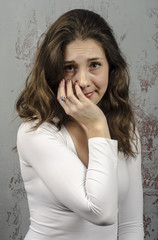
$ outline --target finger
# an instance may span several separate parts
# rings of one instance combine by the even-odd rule
[[[66,95],[65,90],[65,81],[66,80],[62,79],[59,85],[57,96],[57,98],[59,102],[63,107],[65,103],[64,104]]]
[[[77,97],[75,96],[72,84],[72,81],[71,80],[67,80],[66,83],[67,98],[69,99],[72,104],[76,105],[80,104],[80,103]]]
[[[66,104],[71,101],[69,101],[69,100],[66,96],[66,84],[64,79],[63,78],[59,85],[57,96],[57,98],[60,104],[63,108],[67,114],[70,114],[70,110],[68,105]]]
[[[62,98],[66,97],[65,85],[65,81],[66,80],[62,79],[59,85],[57,96],[58,101],[61,101]]]
[[[78,98],[80,101],[80,102],[84,102],[88,101],[88,100],[83,93],[80,87],[76,81],[75,88],[76,94]]]

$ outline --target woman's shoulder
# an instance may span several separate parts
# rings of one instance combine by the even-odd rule
[[[19,127],[18,132],[29,133],[27,134],[31,133],[36,134],[42,132],[47,132],[51,130],[51,132],[52,132],[56,133],[58,129],[57,128],[56,126],[50,123],[46,122],[42,123],[40,126],[36,127],[38,123],[38,121],[36,120],[34,121],[25,121],[21,123]]]
[[[36,126],[38,122],[36,121],[23,121],[19,127],[17,134],[17,140],[23,141],[24,140],[30,141],[34,139],[42,139],[44,140],[46,138],[57,139],[61,141],[65,141],[64,138],[64,136],[61,130],[58,129],[54,124],[46,122],[42,123],[40,126],[36,127]]]

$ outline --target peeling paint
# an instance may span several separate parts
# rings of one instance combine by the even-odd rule
[[[21,199],[26,198],[26,192],[23,186],[23,182],[20,171],[21,170],[17,171],[11,179],[9,184],[9,188],[11,192],[12,196],[13,197],[17,197],[15,198]]]
[[[16,59],[21,60],[23,61],[27,69],[31,67],[33,63],[35,53],[37,49],[38,31],[36,16],[35,10],[34,9],[31,18],[28,20],[27,25],[27,31],[25,28],[25,32],[24,34],[24,30],[20,24],[19,22],[18,25],[18,33],[17,40],[15,44],[16,55]]]
[[[144,219],[144,231],[145,235],[144,233],[146,239],[147,236],[150,236],[150,233],[148,229],[151,223],[151,218],[149,217],[144,216],[143,221]]]
[[[12,209],[8,212],[7,211],[8,216],[7,217],[7,221],[8,227],[14,227],[14,229],[11,233],[10,236],[10,240],[12,240],[23,239],[21,229],[21,218],[20,209],[17,202],[16,201]]]
[[[127,36],[127,32],[123,34],[120,38],[120,42],[124,41],[125,40]]]
[[[149,87],[152,87],[156,85],[156,81],[158,78],[158,63],[157,63],[153,65],[152,66],[148,65],[147,64],[140,67],[138,74],[138,79],[140,82],[140,84],[141,90],[147,92]]]

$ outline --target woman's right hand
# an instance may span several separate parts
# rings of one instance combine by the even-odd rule
[[[96,105],[84,95],[80,87],[76,82],[73,91],[72,81],[70,80],[65,81],[64,79],[63,79],[60,84],[58,90],[57,98],[59,102],[64,109],[66,113],[72,117],[82,126],[86,133],[88,137],[88,138],[95,137],[105,137],[110,138],[109,128],[108,127],[105,115],[103,113],[100,108]],[[67,98],[63,101],[61,99],[65,97]]]

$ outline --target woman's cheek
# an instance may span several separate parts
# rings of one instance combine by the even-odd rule
[[[108,84],[109,77],[108,73],[104,72],[106,73],[102,74],[98,77],[98,86],[101,87],[106,87]]]
[[[66,81],[67,80],[70,79],[68,80],[72,79],[72,78],[74,74],[70,72],[70,74],[69,72],[65,73],[64,77]]]

